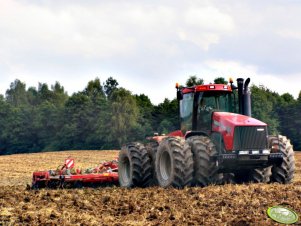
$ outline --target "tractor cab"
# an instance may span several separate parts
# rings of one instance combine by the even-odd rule
[[[178,89],[178,99],[180,103],[180,110],[181,130],[184,135],[188,131],[199,131],[209,135],[212,128],[212,116],[213,112],[228,112],[237,113],[236,100],[235,95],[233,91],[234,86],[219,84],[212,84],[208,85],[198,85],[194,87]]]

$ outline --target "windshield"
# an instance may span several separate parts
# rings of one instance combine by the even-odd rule
[[[208,92],[188,93],[184,94],[182,100],[180,100],[180,107],[181,129],[183,133],[191,130],[206,131],[210,132],[211,128],[211,122],[212,112],[216,111],[229,112],[236,112],[235,105],[234,100],[235,102],[234,94],[229,92],[225,92],[221,91],[222,92],[211,91],[213,92]]]
[[[233,94],[228,92],[201,92],[199,95],[199,102],[198,100],[199,105],[199,109],[204,110],[216,111],[227,112],[235,112],[233,100]]]
[[[217,111],[222,112],[236,112],[233,93],[225,92],[200,92],[198,99],[197,118],[197,129],[203,131],[210,131],[211,129],[211,121],[212,113]]]

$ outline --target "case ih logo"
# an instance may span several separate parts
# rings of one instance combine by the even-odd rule
[[[69,158],[65,160],[66,169],[67,168],[73,168],[74,166],[74,159]]]
[[[292,210],[286,207],[280,206],[273,206],[275,207],[270,207],[267,212],[269,217],[275,221],[284,224],[293,224],[297,222],[298,220],[298,215]]]

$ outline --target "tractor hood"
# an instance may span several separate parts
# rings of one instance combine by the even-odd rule
[[[244,115],[226,112],[214,112],[212,116],[212,131],[215,132],[221,133],[224,141],[225,147],[227,151],[233,150],[233,146],[234,134],[235,127],[260,127],[260,131],[263,127],[267,128],[267,124],[260,121],[256,119]]]

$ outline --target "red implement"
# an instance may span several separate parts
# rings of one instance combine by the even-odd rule
[[[97,186],[113,184],[118,185],[118,160],[102,162],[98,167],[86,169],[87,170],[74,169],[74,159],[70,158],[67,158],[64,165],[59,169],[55,170],[41,171],[34,172],[32,182],[32,188],[41,188],[45,187],[52,188],[60,188],[90,186]]]

